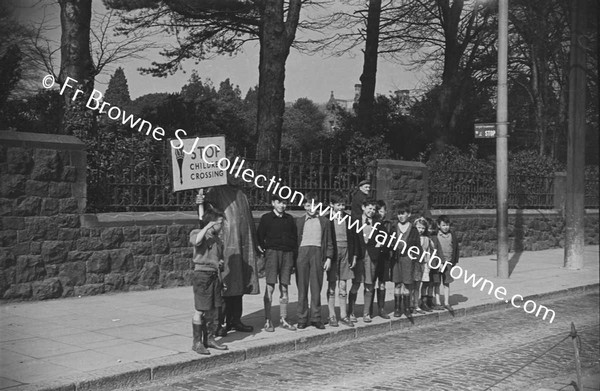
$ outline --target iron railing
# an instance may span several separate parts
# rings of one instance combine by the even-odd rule
[[[444,172],[430,173],[429,193],[430,191],[429,202],[431,208],[436,209],[452,208],[485,209],[496,207],[496,180],[494,172],[442,171]],[[510,208],[536,208],[545,209],[554,207],[554,176],[509,175],[509,195],[508,202]]]
[[[172,193],[170,152],[166,143],[160,150],[141,156],[119,150],[117,145],[93,153],[104,158],[95,157],[94,161],[101,162],[88,167],[88,212],[155,211],[167,211],[188,210],[192,208],[196,193],[195,189]],[[247,153],[242,154],[246,162],[243,167],[253,169],[255,173],[264,175],[269,179],[274,176],[275,180],[288,187],[303,194],[309,191],[315,191],[322,200],[328,200],[332,191],[338,190],[347,195],[365,177],[371,178],[374,174],[374,167],[356,164],[349,156],[334,156],[321,152],[308,154],[294,153],[290,151],[281,151],[275,158],[259,159],[249,157]],[[264,210],[270,208],[270,192],[239,179],[235,182],[244,188],[252,208],[256,210]],[[302,209],[296,205],[289,205],[293,209]]]

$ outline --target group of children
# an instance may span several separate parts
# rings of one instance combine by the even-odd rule
[[[362,320],[367,323],[372,322],[374,300],[377,296],[377,316],[390,319],[384,307],[386,296],[386,282],[394,282],[394,317],[406,316],[410,318],[415,314],[441,310],[453,311],[449,301],[449,285],[453,280],[450,274],[451,267],[457,264],[459,254],[457,238],[450,231],[450,220],[445,216],[440,216],[435,224],[431,219],[420,217],[411,221],[411,206],[405,203],[398,205],[394,221],[387,218],[386,202],[369,199],[370,184],[363,180],[352,200],[351,214],[347,214],[345,196],[341,193],[333,193],[329,201],[330,212],[323,216],[319,216],[318,196],[312,192],[304,196],[305,215],[295,218],[286,211],[286,200],[274,195],[271,200],[272,210],[261,217],[257,230],[258,249],[265,257],[266,288],[264,297],[265,331],[273,333],[275,325],[272,320],[272,304],[275,285],[279,283],[280,327],[293,331],[311,326],[324,330],[326,322],[331,327],[339,327],[339,323],[352,328],[357,321],[355,306],[361,283],[363,287],[364,301]],[[218,231],[222,216],[212,213],[203,215],[204,229],[192,231],[190,238],[194,247],[194,292],[198,311],[198,303],[213,304],[202,307],[212,311],[218,304],[218,287],[206,283],[210,276],[218,275],[218,252],[212,248],[218,243]],[[288,317],[289,287],[294,271],[298,291],[297,322],[294,326]],[[327,282],[328,319],[325,323],[321,317],[321,292],[325,275]],[[388,246],[375,238],[383,232],[404,242],[404,246]],[[209,324],[207,337],[201,339],[205,347],[223,348],[212,337],[213,324]],[[448,263],[450,267],[430,269],[429,254],[436,254],[441,263]],[[338,291],[339,321],[335,310],[336,287]],[[194,337],[194,350],[205,354]],[[210,262],[196,261],[202,258],[217,257]],[[209,317],[200,312],[198,319]],[[337,214],[336,218],[331,219],[329,213]],[[196,288],[196,279],[201,285]]]

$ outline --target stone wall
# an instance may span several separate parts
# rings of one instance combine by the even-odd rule
[[[535,251],[564,246],[564,219],[560,210],[509,210],[508,232],[509,236],[509,252],[528,251]],[[452,230],[456,233],[459,240],[461,257],[495,254],[497,237],[496,222],[496,210],[431,210],[434,219],[443,214],[450,218]],[[599,217],[598,210],[587,210],[585,217],[585,244],[599,244]]]
[[[79,214],[85,210],[86,179],[86,155],[83,143],[74,137],[66,136],[8,132],[0,132],[0,285],[0,297],[36,298],[42,299],[62,296],[65,291],[63,284],[65,273],[71,272],[65,268],[66,254],[71,250],[73,242],[80,236]]]
[[[192,250],[188,243],[189,232],[198,224],[195,212],[123,213],[85,214],[86,190],[86,155],[83,144],[74,137],[10,132],[0,132],[0,298],[5,300],[42,299],[98,294],[115,291],[131,291],[190,285]],[[428,210],[427,169],[420,163],[377,160],[375,186],[378,198],[387,200],[390,213],[394,214],[399,202],[408,201],[414,208],[414,217]],[[511,211],[509,215],[511,250],[539,250],[563,245],[563,218],[559,210]],[[494,254],[496,241],[495,210],[435,210],[430,213],[435,217],[441,214],[449,215],[460,240],[462,256]],[[598,244],[598,209],[586,213],[586,244]],[[264,212],[255,212],[255,222]]]

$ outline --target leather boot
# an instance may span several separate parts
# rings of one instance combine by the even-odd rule
[[[348,316],[352,322],[356,322],[356,318],[354,314],[354,307],[357,297],[357,293],[353,293],[351,291],[348,295],[348,299],[347,312]]]
[[[203,337],[202,329],[202,325],[200,324],[193,323],[193,343],[192,350],[198,353],[198,354],[209,355],[210,353],[206,348],[203,343],[202,337]]]
[[[407,318],[412,319],[412,314],[410,310],[410,296],[406,295],[404,296],[402,296],[402,301],[403,313],[405,314]]]
[[[402,296],[396,294],[394,295],[395,301],[394,312],[393,316],[396,317],[401,317],[402,313],[403,313],[402,304]]]
[[[385,298],[386,290],[384,289],[378,289],[377,291],[377,295],[378,309],[379,309],[378,313],[381,318],[386,319],[390,319],[389,315],[385,312]]]
[[[215,334],[216,328],[213,323],[204,322],[203,337],[203,343],[206,348],[213,348],[219,350],[228,350],[227,346],[221,345],[215,341]]]
[[[423,311],[428,312],[433,312],[433,310],[429,307],[427,301],[428,303],[428,297],[422,297],[421,299],[421,303],[420,307]]]

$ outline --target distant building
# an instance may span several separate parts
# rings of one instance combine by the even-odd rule
[[[328,131],[333,132],[338,129],[338,113],[342,110],[349,112],[354,112],[354,105],[357,104],[360,96],[361,88],[361,84],[355,84],[355,95],[353,99],[339,99],[334,96],[334,91],[331,91],[330,97],[328,102],[326,103],[325,108],[326,119],[325,120],[325,127]]]
[[[411,95],[411,90],[396,90],[394,92],[397,103],[397,108],[399,113],[403,115],[409,115],[411,106],[415,102],[416,98]]]

